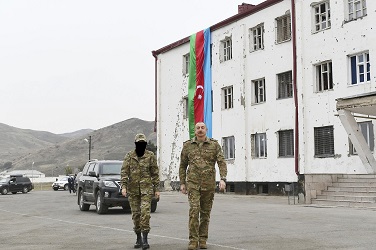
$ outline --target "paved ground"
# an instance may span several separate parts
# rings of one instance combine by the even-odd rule
[[[209,249],[217,250],[228,249],[376,249],[376,211],[341,208],[317,208],[300,205],[288,205],[287,197],[249,196],[227,194],[216,194],[211,220],[208,244]],[[93,205],[89,212],[80,212],[76,202],[77,196],[70,194],[66,191],[33,191],[27,194],[21,194],[0,196],[0,249],[120,249],[132,249],[135,238],[132,228],[131,215],[118,208],[110,210],[110,214],[102,215],[96,214]],[[187,197],[177,192],[163,192],[157,211],[151,217],[152,229],[149,239],[151,250],[187,249],[188,242],[187,237],[188,206]]]

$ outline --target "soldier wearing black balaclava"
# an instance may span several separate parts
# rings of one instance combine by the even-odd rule
[[[125,157],[122,168],[121,175],[122,193],[125,197],[128,193],[128,197],[132,213],[132,218],[134,225],[134,230],[137,236],[136,243],[134,244],[134,248],[148,249],[150,247],[147,239],[150,228],[150,217],[152,194],[158,199],[160,195],[159,188],[159,170],[154,153],[146,149],[147,142],[145,134],[137,134],[135,137],[135,150],[130,151]]]

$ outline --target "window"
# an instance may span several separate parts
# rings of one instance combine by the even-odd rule
[[[229,136],[231,137],[224,137],[223,140],[223,144],[224,158],[227,159],[234,159],[235,157],[235,140],[234,136]]]
[[[231,37],[229,37],[222,41],[221,42],[221,47],[222,51],[221,56],[221,62],[227,61],[232,59],[232,41]]]
[[[183,75],[189,74],[189,66],[190,58],[190,54],[188,53],[189,54],[185,54],[183,57]]]
[[[314,130],[315,157],[330,157],[334,156],[334,141],[333,126],[326,126],[322,127],[315,127]]]
[[[276,18],[277,32],[277,43],[281,43],[287,41],[291,39],[291,25],[290,14],[286,15]]]
[[[252,141],[253,151],[252,156],[255,158],[266,158],[267,156],[267,146],[266,133],[257,133],[252,135]]]
[[[188,102],[188,97],[186,96],[187,97],[183,97],[183,110],[184,108],[183,113],[183,118],[186,119],[188,118],[189,111]]]
[[[264,32],[264,24],[260,24],[255,27],[250,29],[250,34],[249,32],[250,38],[250,51],[262,50],[264,47],[264,40],[263,36]]]
[[[368,122],[359,122],[358,125],[371,151],[375,150],[374,149],[374,136],[373,125],[371,121],[366,121]],[[350,149],[349,150],[351,155],[357,154],[355,148],[350,139],[349,147],[350,145]]]
[[[253,96],[254,102],[252,103],[262,103],[266,101],[265,84],[265,79],[263,78],[264,79],[254,80],[253,83],[254,94]]]
[[[329,1],[325,1],[315,5],[313,5],[314,13],[314,29],[316,32],[319,31],[330,28],[331,27],[330,14],[330,8]]]
[[[325,62],[318,65],[316,65],[316,75],[317,91],[320,92],[324,91],[325,90],[333,89],[333,85],[332,68],[332,63],[330,60],[329,62]]]
[[[233,108],[233,86],[229,86],[222,89],[223,97],[223,103],[222,105],[223,109],[228,109]]]
[[[370,53],[366,52],[365,53],[361,53],[356,55],[350,56],[350,64],[351,80],[351,84],[353,85],[370,81],[370,67],[369,54]]]
[[[348,16],[349,20],[353,20],[367,15],[366,0],[348,0]]]
[[[288,71],[277,75],[278,81],[278,99],[288,98],[292,97],[293,93],[292,84],[292,71]]]
[[[278,156],[281,157],[293,157],[294,155],[294,145],[293,130],[283,130],[278,132],[279,142],[279,152]]]

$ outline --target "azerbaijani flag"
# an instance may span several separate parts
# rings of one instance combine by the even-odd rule
[[[212,88],[211,65],[211,50],[210,46],[211,42],[211,38],[210,29],[208,28],[190,36],[190,52],[189,71],[188,94],[188,107],[189,135],[191,139],[195,136],[195,124],[198,122],[204,122],[207,127],[207,137],[212,138]]]

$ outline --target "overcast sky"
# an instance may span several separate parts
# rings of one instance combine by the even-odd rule
[[[134,117],[150,121],[154,120],[154,59],[151,52],[221,21],[237,13],[237,6],[243,1],[227,0],[192,0],[188,1],[170,0],[147,0],[143,1],[115,0],[20,0],[14,1],[0,0],[0,122],[14,127],[59,133],[72,132],[84,128],[98,129]],[[250,0],[246,3],[258,4],[263,0]]]

